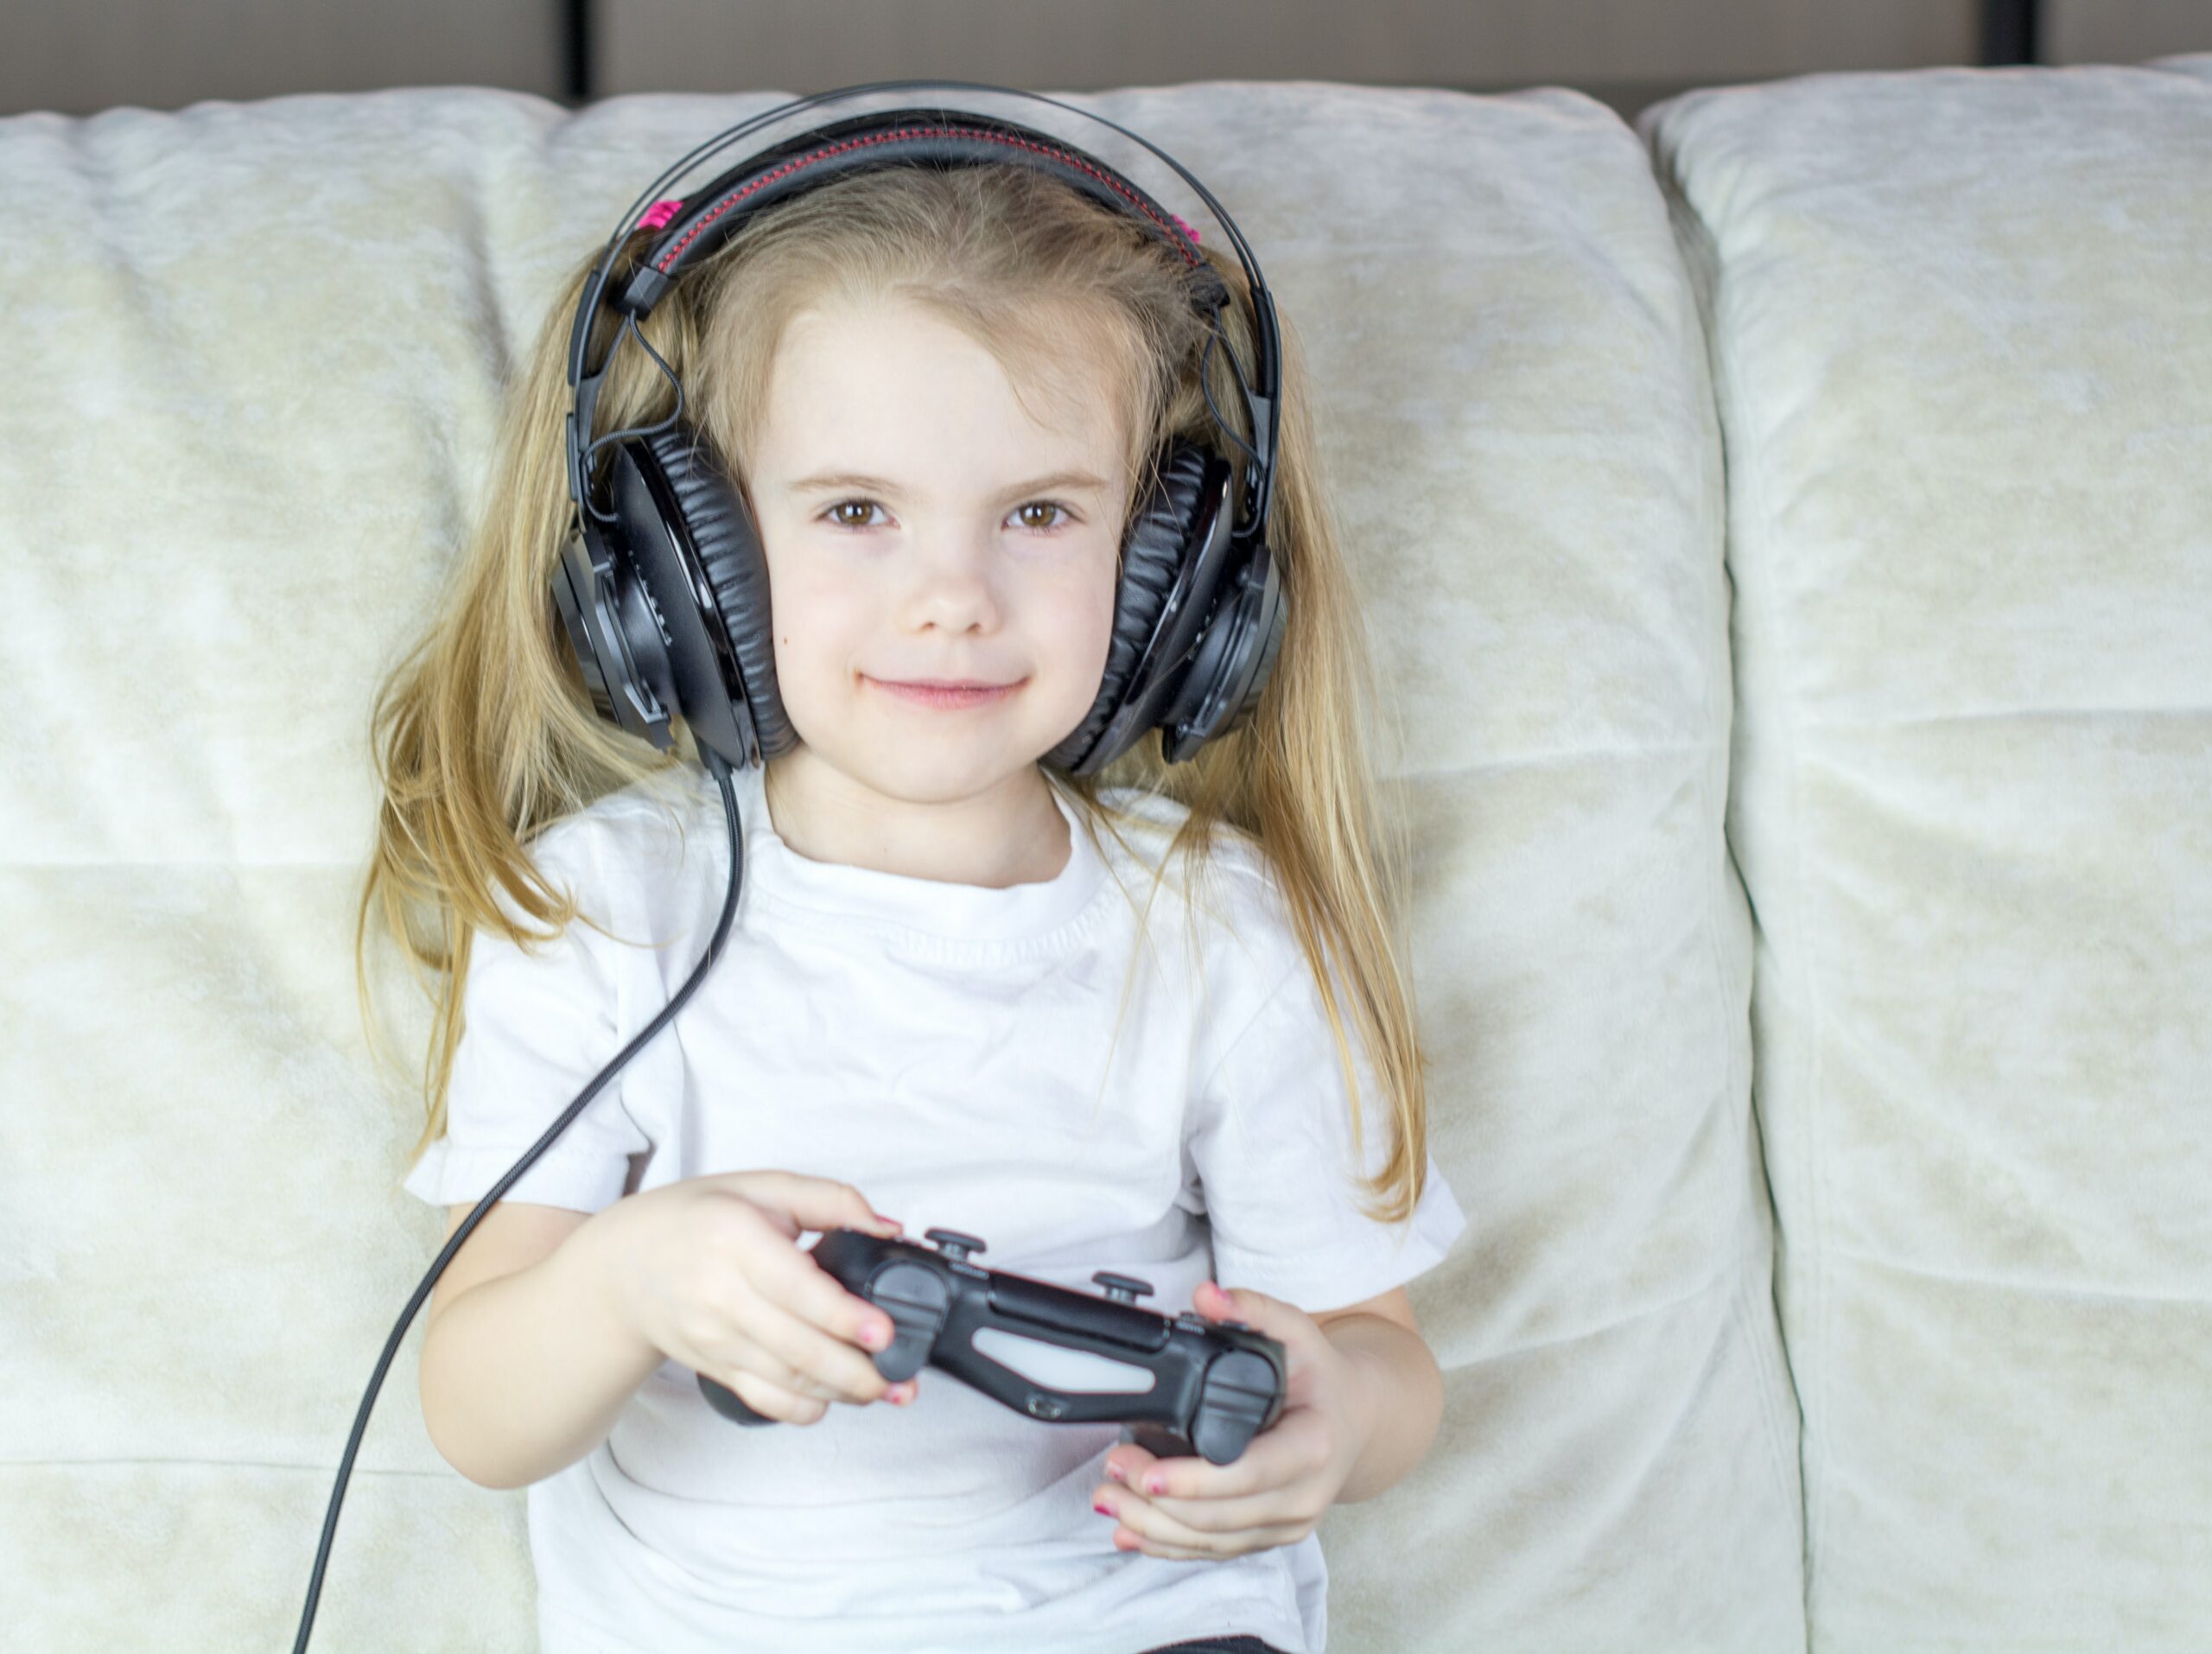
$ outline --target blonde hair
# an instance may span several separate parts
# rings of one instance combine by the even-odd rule
[[[364,951],[374,906],[435,1008],[423,1079],[426,1120],[410,1166],[442,1135],[472,939],[480,927],[520,945],[555,940],[579,914],[575,900],[543,880],[524,847],[537,834],[608,794],[685,766],[688,734],[666,754],[606,722],[594,709],[548,588],[573,515],[565,479],[566,351],[578,298],[603,247],[596,246],[563,280],[502,410],[484,507],[421,638],[378,687],[369,720],[383,798],[356,919],[356,967],[362,1018],[380,1054]],[[760,212],[671,289],[639,329],[685,385],[684,414],[741,480],[766,407],[768,368],[787,320],[817,303],[895,297],[925,305],[991,351],[1019,394],[1068,355],[1069,337],[1099,340],[1119,371],[1133,510],[1166,438],[1178,435],[1227,449],[1207,398],[1248,443],[1244,407],[1218,343],[1200,380],[1208,322],[1192,304],[1187,262],[1140,224],[1027,166],[998,162],[950,170],[905,166],[858,171]],[[1282,384],[1269,538],[1288,608],[1279,657],[1248,725],[1169,765],[1155,730],[1090,778],[1041,768],[1091,835],[1150,823],[1101,796],[1127,787],[1185,810],[1166,852],[1203,870],[1223,827],[1263,852],[1326,1009],[1351,1097],[1355,1142],[1365,1129],[1344,1012],[1366,1052],[1395,1128],[1389,1157],[1363,1186],[1375,1221],[1402,1221],[1421,1197],[1427,1157],[1424,1071],[1408,970],[1405,811],[1372,764],[1370,722],[1382,709],[1351,581],[1320,479],[1301,349],[1281,313]],[[594,420],[601,431],[657,423],[675,410],[675,391],[645,353],[626,347],[609,371]],[[1208,247],[1201,253],[1232,294],[1220,320],[1240,363],[1256,360],[1242,265]],[[617,289],[655,238],[639,231],[620,250],[609,287]],[[602,360],[617,322],[596,316],[588,359]],[[550,933],[518,927],[494,898],[499,890]]]

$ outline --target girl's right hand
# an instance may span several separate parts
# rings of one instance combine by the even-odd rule
[[[889,1384],[875,1369],[870,1352],[887,1346],[893,1328],[887,1313],[847,1290],[796,1244],[799,1231],[848,1228],[886,1237],[899,1234],[898,1221],[880,1218],[857,1190],[848,1184],[778,1169],[694,1177],[626,1198],[607,1210],[606,1273],[611,1303],[626,1325],[664,1356],[727,1386],[754,1410],[782,1422],[810,1425],[824,1415],[830,1401],[911,1403],[918,1381]]]

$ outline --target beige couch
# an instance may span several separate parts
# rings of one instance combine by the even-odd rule
[[[1831,75],[1685,95],[1627,126],[1587,97],[1547,86],[1497,98],[1313,83],[1187,85],[1088,99],[1175,153],[1236,213],[1310,354],[1319,424],[1386,679],[1403,702],[1421,894],[1415,968],[1433,1053],[1433,1146],[1471,1228],[1412,1295],[1449,1381],[1441,1437],[1413,1477],[1324,1524],[1338,1654],[1594,1650],[2186,1650],[2212,1645],[2212,54],[2137,67]],[[350,927],[374,801],[366,699],[428,608],[472,506],[502,378],[563,263],[675,156],[776,94],[624,98],[572,115],[527,95],[445,88],[0,121],[1,612],[10,704],[0,736],[0,1646],[27,1651],[240,1651],[290,1644],[339,1457],[373,1362],[443,1227],[397,1186],[417,1105],[370,1057],[353,1002]],[[313,1644],[325,1651],[523,1650],[532,1638],[522,1498],[465,1482],[428,1442],[414,1395],[419,1323],[390,1372],[349,1486]],[[1070,115],[1060,130],[1181,200],[1135,146]]]

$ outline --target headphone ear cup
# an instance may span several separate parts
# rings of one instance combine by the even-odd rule
[[[1252,542],[1240,559],[1200,643],[1191,669],[1175,695],[1173,706],[1162,717],[1163,752],[1168,761],[1182,761],[1206,743],[1246,726],[1272,674],[1287,622],[1287,595],[1269,546]]]
[[[769,582],[766,555],[743,494],[703,434],[680,422],[619,445],[633,460],[656,521],[632,525],[624,511],[633,547],[650,538],[674,546],[676,556],[662,558],[652,585],[678,652],[694,656],[688,675],[679,664],[679,686],[701,685],[702,704],[695,718],[692,695],[685,693],[683,709],[696,736],[722,749],[727,738],[740,748],[722,754],[735,766],[761,760],[789,751],[799,743],[782,707],[775,674]]]
[[[1066,772],[1088,775],[1105,767],[1144,733],[1138,728],[1111,751],[1099,748],[1099,739],[1130,700],[1129,690],[1157,631],[1160,616],[1183,567],[1205,455],[1202,450],[1181,440],[1171,440],[1160,451],[1151,486],[1134,511],[1124,539],[1109,654],[1099,691],[1084,722],[1046,755],[1043,762]]]
[[[1166,728],[1172,703],[1183,701],[1195,647],[1217,593],[1230,573],[1232,467],[1213,449],[1176,437],[1160,450],[1153,486],[1135,513],[1125,541],[1114,630],[1099,696],[1084,723],[1045,760],[1075,774],[1094,774],[1135,745],[1151,728]]]

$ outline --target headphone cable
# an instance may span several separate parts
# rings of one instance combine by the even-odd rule
[[[313,1568],[293,1654],[305,1654],[347,1481],[378,1392],[407,1330],[443,1269],[490,1209],[621,1067],[687,1002],[720,954],[734,916],[742,875],[742,832],[728,763],[702,742],[697,750],[720,790],[726,815],[731,859],[730,881],[717,925],[699,964],[670,1002],[591,1082],[512,1168],[483,1196],[470,1215],[450,1237],[404,1308],[385,1345],[357,1415],[338,1472]]]

